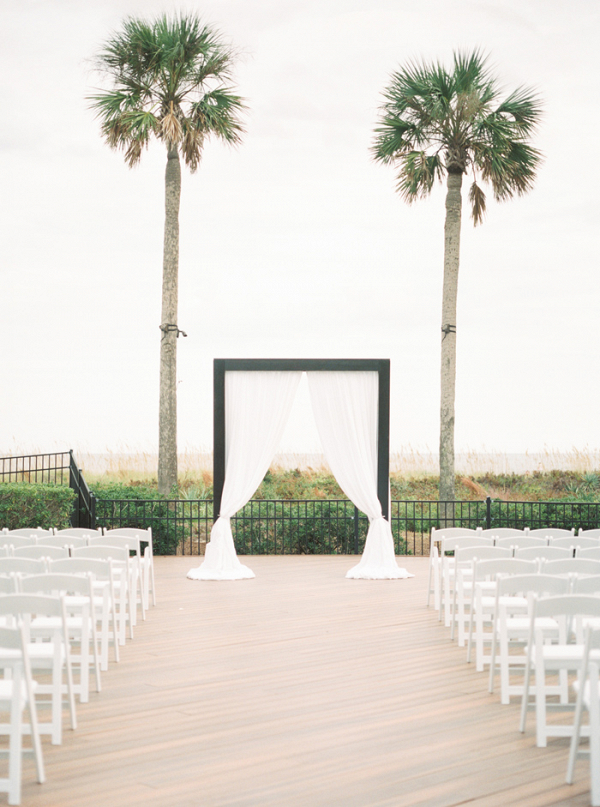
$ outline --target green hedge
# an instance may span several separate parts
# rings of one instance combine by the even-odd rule
[[[153,550],[155,555],[167,555],[176,554],[178,547],[185,537],[186,531],[180,512],[181,506],[159,495],[154,487],[142,485],[128,485],[119,483],[99,484],[92,485],[91,491],[96,497],[96,525],[108,529],[123,527],[135,527],[143,529],[152,528]]]
[[[73,509],[75,493],[70,487],[48,484],[20,483],[2,483],[0,487],[0,528],[16,529],[41,527],[46,529],[53,528],[62,529],[70,526],[70,519]]]

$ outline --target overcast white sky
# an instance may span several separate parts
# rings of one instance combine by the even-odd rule
[[[250,107],[244,144],[237,151],[210,141],[198,173],[184,172],[182,188],[179,325],[190,336],[179,340],[179,442],[181,449],[212,446],[212,360],[216,357],[390,357],[392,364],[392,449],[405,446],[437,448],[444,190],[410,208],[395,194],[393,169],[373,164],[369,152],[381,94],[394,70],[415,57],[450,62],[453,49],[483,48],[507,91],[523,84],[537,87],[546,104],[543,125],[535,143],[546,155],[533,193],[502,205],[490,203],[486,223],[477,229],[463,216],[458,312],[457,449],[509,451],[600,448],[598,360],[600,355],[599,172],[600,3],[596,0],[294,0],[219,0],[182,4],[164,0],[0,0],[1,341],[0,450],[153,450],[157,443],[158,373],[165,151],[153,146],[135,171],[105,145],[85,99],[98,83],[88,61],[125,15],[193,9],[242,51],[235,82]],[[300,451],[317,447],[303,406],[281,449]]]

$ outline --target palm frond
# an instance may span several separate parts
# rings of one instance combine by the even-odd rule
[[[129,165],[138,161],[142,151],[152,136],[158,137],[169,147],[179,143],[186,162],[193,171],[197,167],[205,137],[211,133],[230,143],[239,143],[244,129],[240,116],[245,107],[243,100],[232,91],[228,83],[232,71],[234,51],[224,43],[218,31],[202,23],[195,14],[163,15],[153,21],[132,17],[126,18],[120,31],[112,36],[96,58],[96,67],[111,86],[105,91],[98,91],[87,99],[100,122],[102,134],[110,146],[123,149]]]
[[[527,142],[540,119],[541,105],[538,95],[530,89],[520,88],[502,100],[496,80],[488,68],[487,57],[480,49],[469,52],[454,52],[453,71],[448,72],[440,64],[412,63],[393,73],[384,94],[370,152],[376,161],[401,166],[397,178],[397,190],[405,201],[411,202],[430,192],[432,175],[441,178],[445,171],[463,173],[472,165],[482,181],[491,184],[495,199],[501,200],[526,192],[532,186],[542,154]],[[481,223],[485,210],[485,195],[476,181],[469,192],[474,223]],[[435,156],[437,164],[425,161]],[[438,158],[444,154],[445,166]]]
[[[486,208],[486,199],[485,194],[474,180],[469,191],[469,201],[471,205],[471,215],[475,226],[482,223]]]
[[[404,201],[411,203],[429,195],[436,179],[441,178],[441,164],[437,155],[428,155],[424,152],[412,151],[399,158],[400,168],[397,179],[397,190]]]

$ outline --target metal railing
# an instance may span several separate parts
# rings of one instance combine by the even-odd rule
[[[73,456],[73,451],[0,458],[0,482],[29,482],[68,485],[77,493],[71,521],[73,526],[116,528],[128,526],[152,527],[156,554],[201,555],[209,538],[213,520],[213,502],[209,500],[126,499],[120,500],[96,498],[90,490]],[[362,554],[369,521],[349,500],[314,500],[251,500],[230,520],[238,554]],[[590,529],[600,526],[600,502],[517,502],[488,499],[481,501],[438,502],[434,501],[392,501],[390,519],[396,554],[428,554],[431,530],[442,526],[485,527],[558,527]]]
[[[69,485],[75,492],[76,496],[71,521],[72,527],[93,527],[95,522],[95,498],[91,492],[76,462],[72,450],[65,452],[57,452],[41,454],[34,454],[0,458],[0,482],[27,482],[37,484]]]
[[[348,500],[250,500],[231,520],[236,551],[240,554],[362,554],[369,520]],[[429,538],[433,527],[439,528],[452,522],[452,526],[477,527],[571,527],[587,529],[600,526],[600,503],[494,501],[489,498],[484,501],[466,501],[447,503],[432,501],[392,501],[390,521],[396,554],[420,555],[429,553]],[[111,528],[126,526],[152,527],[156,553],[194,555],[202,555],[213,523],[212,500],[107,500],[97,499],[96,525]]]

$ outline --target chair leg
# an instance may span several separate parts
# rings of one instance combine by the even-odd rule
[[[574,770],[578,752],[579,746],[581,727],[581,723],[583,708],[583,682],[580,678],[575,711],[573,733],[571,738],[569,755],[566,780],[567,784],[572,784],[574,780]]]

